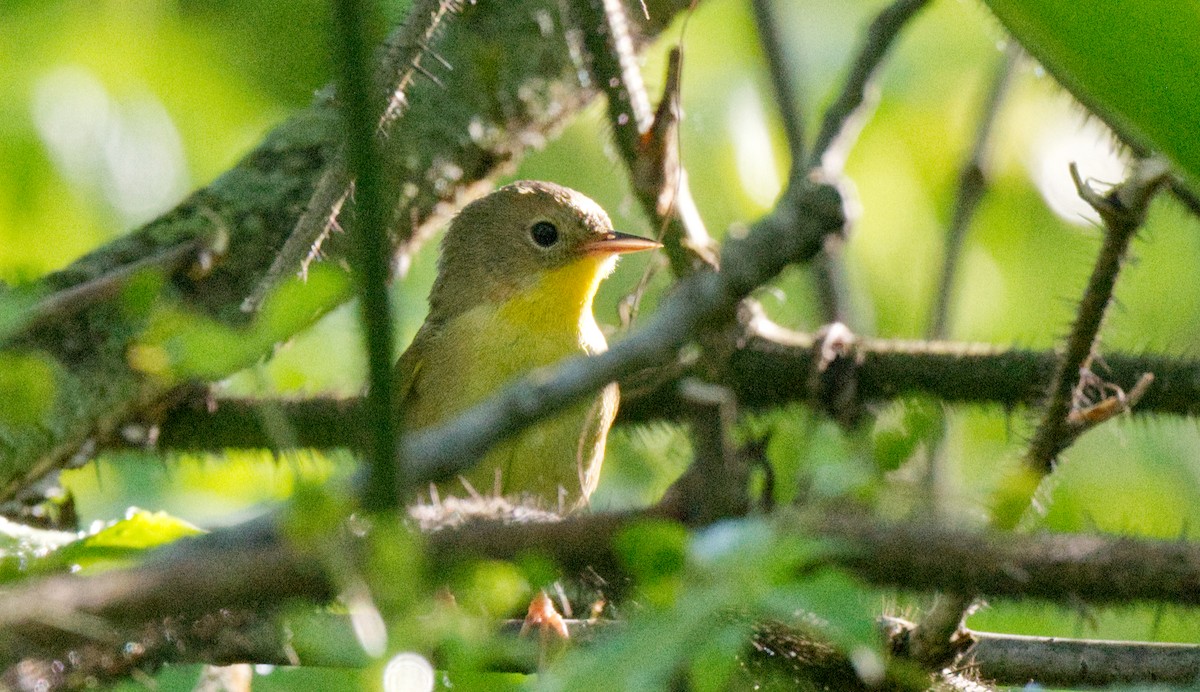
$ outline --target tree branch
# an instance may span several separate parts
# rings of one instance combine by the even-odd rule
[[[1080,379],[1080,372],[1091,358],[1099,330],[1130,242],[1144,220],[1149,202],[1166,179],[1167,169],[1163,162],[1153,159],[1139,161],[1129,179],[1102,197],[1082,181],[1073,163],[1071,169],[1079,194],[1099,212],[1105,225],[1104,240],[1083,296],[1062,357],[1050,382],[1043,416],[1035,432],[1026,456],[1027,463],[1035,471],[1045,475],[1051,471],[1058,454],[1076,438],[1068,423],[1068,415],[1072,408],[1072,393]]]
[[[828,547],[805,570],[826,566],[844,569],[877,586],[1104,605],[1124,605],[1140,601],[1155,601],[1200,606],[1200,545],[1184,542],[1102,536],[1066,535],[1018,536],[1006,533],[957,530],[920,523],[882,524],[858,517],[791,514],[776,519],[776,530],[820,538]],[[28,650],[29,643],[71,632],[102,638],[111,625],[201,614],[225,608],[272,608],[296,598],[321,604],[334,596],[336,586],[323,561],[288,544],[270,520],[259,520],[172,545],[141,566],[89,576],[58,575],[0,593],[0,644],[8,661]],[[426,560],[435,575],[469,559],[512,560],[531,553],[544,555],[566,574],[593,573],[619,592],[630,578],[613,547],[614,538],[636,522],[663,515],[652,511],[580,515],[553,522],[509,524],[483,520],[435,532],[427,536]]]
[[[480,191],[528,148],[556,132],[592,95],[581,85],[565,39],[547,41],[538,18],[561,28],[558,3],[526,0],[521,3],[468,5],[450,26],[425,48],[456,67],[440,84],[412,79],[404,96],[407,106],[388,140],[387,159],[397,163],[386,182],[388,196],[406,199],[391,241],[396,254],[407,253],[432,233],[452,207]],[[261,280],[291,232],[317,184],[337,155],[343,141],[341,122],[334,104],[323,98],[281,126],[238,165],[161,218],[37,282],[30,290],[48,295],[106,277],[138,261],[223,228],[228,230],[228,251],[212,271],[198,280],[179,273],[171,277],[160,300],[206,316],[226,327],[243,330],[252,317],[240,310],[244,299]],[[0,423],[0,500],[11,498],[33,480],[78,458],[80,450],[112,439],[127,420],[167,397],[178,383],[134,369],[128,356],[146,329],[146,313],[127,310],[119,298],[97,302],[67,319],[27,329],[6,339],[5,347],[39,354],[55,372],[56,396],[51,408],[37,427]],[[654,20],[643,29],[648,36],[660,30],[684,4],[674,0],[648,2]],[[346,234],[332,236],[322,249],[330,259],[346,258]],[[241,360],[224,362],[214,378],[222,377],[264,355],[256,352]],[[345,298],[344,294],[313,307],[312,319]],[[485,66],[472,58],[482,53],[496,57]]]
[[[980,344],[869,339],[857,342],[852,372],[858,397],[864,402],[890,401],[917,393],[937,398],[951,404],[992,405],[1007,409],[1038,404],[1058,360],[1055,352],[1003,348]],[[157,426],[158,448],[219,451],[228,448],[280,448],[290,441],[279,440],[264,421],[264,410],[283,417],[295,432],[294,444],[299,447],[331,448],[356,445],[355,436],[361,434],[361,399],[356,397],[291,400],[213,399],[201,391],[170,410]],[[831,409],[834,402],[822,401],[810,375],[816,358],[813,337],[800,333],[752,335],[730,352],[721,380],[735,392],[739,406],[757,410],[814,400],[821,409]],[[1154,373],[1156,381],[1130,413],[1186,416],[1200,414],[1200,362],[1188,358],[1111,353],[1104,358],[1106,380],[1126,390],[1132,389],[1144,373]],[[685,377],[703,377],[701,369],[670,366],[621,378],[623,397],[618,423],[630,424],[660,420],[685,420],[687,410],[680,398],[677,384]]]

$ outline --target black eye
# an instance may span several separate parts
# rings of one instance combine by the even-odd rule
[[[559,238],[559,232],[555,225],[547,221],[540,221],[531,226],[530,233],[532,238],[536,244],[543,248],[547,248],[555,244]]]

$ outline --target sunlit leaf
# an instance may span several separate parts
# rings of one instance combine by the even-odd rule
[[[91,532],[73,533],[33,529],[0,519],[0,582],[28,575],[70,570],[83,570],[112,566],[134,558],[146,551],[203,532],[195,526],[162,512],[149,512],[133,508],[124,519],[98,526]]]

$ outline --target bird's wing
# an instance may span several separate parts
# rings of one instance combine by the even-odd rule
[[[420,375],[424,361],[415,341],[412,347],[406,350],[396,363],[393,379],[393,400],[402,412],[411,406],[411,399],[415,394],[417,381]]]
[[[397,361],[393,374],[393,402],[401,414],[411,413],[414,409],[418,392],[418,382],[425,368],[430,345],[436,340],[437,329],[429,322],[425,322],[409,346]]]

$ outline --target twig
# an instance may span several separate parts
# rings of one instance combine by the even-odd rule
[[[988,93],[983,103],[972,149],[960,172],[951,220],[947,228],[942,268],[927,333],[932,340],[946,337],[950,298],[953,293],[955,274],[961,259],[961,249],[975,211],[987,188],[989,173],[988,149],[992,131],[1013,72],[1021,51],[1014,42],[997,69]],[[974,600],[968,596],[939,595],[926,615],[913,630],[911,637],[913,656],[931,669],[939,669],[952,659],[964,619]],[[945,416],[939,414],[938,428],[941,432],[926,451],[927,466],[924,481],[926,510],[931,517],[941,516],[940,497],[942,467],[944,463],[946,422]]]
[[[387,234],[388,208],[384,200],[383,162],[375,136],[380,110],[371,94],[369,51],[363,43],[367,32],[366,6],[362,0],[336,0],[336,44],[341,78],[339,84],[347,135],[346,156],[349,172],[355,181],[354,252],[351,257],[357,283],[360,313],[367,355],[369,388],[364,407],[369,431],[367,457],[369,471],[363,499],[364,506],[371,510],[383,511],[399,507],[407,493],[401,461],[397,459],[397,445],[391,379],[394,355],[392,313],[388,290],[390,247]]]
[[[681,110],[679,94],[683,54],[678,46],[671,50],[662,96],[656,111],[651,112],[650,101],[638,66],[630,33],[630,21],[622,0],[585,0],[568,4],[579,35],[575,39],[585,48],[585,66],[593,83],[605,93],[614,142],[629,171],[632,188],[647,217],[658,230],[673,271],[679,277],[717,266],[717,252],[695,205],[678,152],[678,132]]]
[[[1144,220],[1149,201],[1165,181],[1168,169],[1159,159],[1141,159],[1137,164],[1127,180],[1103,196],[1095,192],[1081,178],[1073,163],[1070,170],[1080,196],[1098,211],[1104,223],[1106,234],[1066,344],[1066,348],[1048,388],[1043,416],[1035,432],[1026,456],[1026,463],[1036,472],[1044,474],[1051,472],[1057,455],[1074,440],[1068,421],[1073,391],[1080,371],[1092,354],[1097,335],[1116,282],[1129,243]]]
[[[694,459],[683,475],[672,484],[658,504],[658,510],[679,518],[688,525],[704,525],[726,518],[744,515],[750,509],[748,465],[740,458],[731,438],[736,418],[735,400],[729,389],[697,380],[688,380],[680,384],[681,395],[689,405]]]
[[[1182,205],[1194,216],[1200,217],[1200,196],[1182,180],[1177,176],[1170,177],[1169,188],[1171,192]]]
[[[972,150],[960,173],[951,219],[946,231],[945,246],[940,277],[927,333],[930,339],[943,339],[947,334],[949,303],[955,287],[955,279],[966,234],[978,205],[987,190],[990,164],[988,151],[991,135],[1015,67],[1022,53],[1018,45],[1012,42],[1006,52],[1005,58],[998,66],[987,96],[983,103]]]
[[[868,28],[862,45],[857,53],[844,86],[836,99],[825,111],[820,128],[807,161],[801,164],[802,158],[793,156],[792,177],[809,170],[823,168],[829,175],[841,169],[841,163],[833,161],[831,155],[835,148],[840,152],[848,151],[860,125],[871,85],[893,43],[911,18],[927,4],[929,0],[896,0],[875,17]],[[849,321],[848,294],[839,260],[830,250],[813,263],[813,278],[822,316],[826,323]],[[795,107],[790,103],[781,105],[781,111]],[[835,240],[828,250],[838,247]]]
[[[912,627],[907,640],[907,655],[928,670],[941,670],[947,667],[960,651],[964,633],[964,621],[975,599],[973,595],[939,593],[931,606],[919,623]]]
[[[914,15],[928,4],[928,0],[897,0],[879,13],[869,26],[863,43],[852,67],[845,85],[832,105],[826,110],[806,166],[810,169],[822,167],[825,157],[864,101],[869,87],[889,49],[903,28]]]

